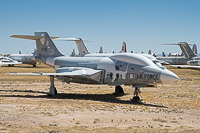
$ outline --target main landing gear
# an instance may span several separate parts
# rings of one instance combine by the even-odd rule
[[[54,85],[54,76],[52,74],[50,77],[50,81],[51,85],[49,89],[49,95],[52,96],[57,95],[57,91]]]
[[[124,91],[122,87],[120,86],[115,86],[115,92],[112,94],[119,96],[120,96],[124,95]]]
[[[141,94],[140,88],[139,87],[135,87],[134,95],[132,99],[129,99],[133,102],[141,102],[142,101],[138,95],[140,92]]]

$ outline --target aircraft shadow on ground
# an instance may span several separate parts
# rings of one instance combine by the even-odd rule
[[[112,94],[86,94],[68,93],[60,93],[54,96],[49,96],[47,92],[36,91],[28,90],[0,90],[0,92],[19,92],[36,93],[47,94],[45,95],[16,95],[18,94],[12,95],[0,95],[0,97],[13,97],[30,98],[40,98],[57,99],[69,99],[84,100],[88,100],[99,101],[112,103],[125,104],[141,105],[145,106],[156,107],[163,108],[167,108],[169,107],[152,104],[148,104],[143,102],[132,102],[129,100],[121,100],[116,96]]]

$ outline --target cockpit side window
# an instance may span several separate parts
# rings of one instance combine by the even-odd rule
[[[115,69],[118,71],[126,71],[128,63],[120,61],[117,61],[115,65]]]

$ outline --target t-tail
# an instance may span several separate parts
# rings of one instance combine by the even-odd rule
[[[79,56],[83,56],[90,53],[87,48],[84,41],[86,41],[81,38],[57,38],[54,40],[68,41],[75,41],[79,52]]]
[[[191,48],[187,42],[181,42],[177,44],[180,46],[180,47],[185,56],[185,57],[190,58],[197,56],[197,55]]]
[[[39,61],[46,64],[53,66],[54,66],[54,58],[59,56],[63,56],[58,50],[53,41],[51,40],[58,37],[50,37],[47,32],[35,32],[35,36],[27,35],[12,35],[11,37],[24,39],[35,40],[36,42],[37,52],[37,56],[35,58]]]

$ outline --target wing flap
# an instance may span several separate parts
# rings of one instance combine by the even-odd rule
[[[85,68],[87,69],[81,68],[83,69],[78,69],[77,71],[77,69],[73,71],[66,72],[52,73],[7,73],[10,75],[20,75],[35,76],[54,76],[66,78],[79,79],[87,79],[92,80],[98,82],[100,81],[102,74],[102,70],[97,70],[91,69]]]

